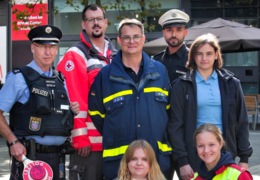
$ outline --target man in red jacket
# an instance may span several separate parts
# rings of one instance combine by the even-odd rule
[[[117,51],[110,40],[104,34],[107,27],[107,20],[105,17],[105,12],[103,8],[97,5],[93,4],[84,8],[82,15],[82,31],[80,35],[81,41],[70,47],[58,65],[57,70],[62,72],[66,79],[66,83],[69,95],[70,101],[78,101],[80,105],[80,113],[74,119],[74,128],[72,131],[72,144],[75,149],[76,147],[77,152],[70,156],[70,179],[78,179],[77,175],[78,173],[82,175],[81,179],[90,180],[103,180],[102,165],[102,137],[96,129],[91,120],[88,114],[88,94],[90,87],[96,76],[102,67],[110,63],[111,60]]]

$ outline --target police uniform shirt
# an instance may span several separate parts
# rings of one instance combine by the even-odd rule
[[[11,70],[6,76],[6,81],[4,85],[0,91],[0,109],[5,112],[9,113],[13,106],[17,101],[23,104],[25,104],[28,100],[30,95],[29,90],[29,89],[23,76],[22,73],[20,73],[14,74]],[[31,138],[35,139],[36,143],[38,143],[44,145],[60,145],[64,143],[66,139],[66,137],[60,136],[49,136],[47,135],[43,137],[32,135],[34,136],[26,136],[26,139],[31,139]],[[52,70],[50,67],[50,71],[46,72],[42,71],[38,65],[36,64],[34,60],[29,64],[27,65],[35,70],[40,74],[49,77],[53,76],[52,75]]]
[[[154,56],[154,59],[159,61],[167,68],[169,77],[171,83],[180,76],[184,74],[189,70],[185,67],[188,57],[188,52],[185,44],[184,44],[174,53],[169,55],[168,46],[165,51],[160,53],[159,54]]]

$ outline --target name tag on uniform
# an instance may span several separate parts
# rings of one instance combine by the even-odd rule
[[[46,87],[56,87],[56,85],[55,81],[51,80],[47,80],[45,81],[46,83]]]
[[[187,73],[182,71],[176,70],[176,73],[185,74]]]
[[[69,110],[69,105],[61,105],[61,108],[59,109],[64,110]]]
[[[113,103],[115,103],[119,102],[124,101],[124,96],[121,96],[113,99]]]
[[[166,97],[166,95],[164,93],[160,92],[155,92],[155,96]]]

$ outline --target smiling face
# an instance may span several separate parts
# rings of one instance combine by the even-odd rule
[[[104,19],[104,15],[101,9],[100,8],[96,8],[98,9],[94,11],[89,9],[85,13],[85,20],[81,22],[82,27],[86,32],[86,33],[88,36],[89,37],[99,38],[104,36],[106,28],[107,28],[107,19]],[[94,18],[97,18],[92,21],[90,20]],[[101,20],[98,20],[99,19]]]
[[[197,67],[197,69],[199,72],[204,71],[213,71],[213,66],[216,59],[217,61],[218,56],[218,52],[215,52],[214,48],[209,44],[207,43],[198,48],[198,49],[195,55],[195,60]]]
[[[133,179],[146,179],[148,175],[149,169],[150,169],[147,157],[144,150],[141,148],[137,148],[134,152],[134,153],[129,163],[128,164],[128,168],[130,172],[132,180]]]
[[[209,171],[215,167],[215,166],[218,162],[221,156],[221,149],[223,145],[223,139],[220,143],[217,139],[217,137],[214,133],[206,131],[203,131],[196,136],[196,145],[198,154],[200,158],[200,159],[204,161],[206,166],[208,170]]]
[[[143,35],[139,26],[135,25],[132,26],[128,25],[124,25],[121,30],[121,37],[118,37],[118,42],[121,47],[122,53],[129,55],[139,55],[142,53],[143,45],[145,40],[145,36]],[[124,42],[124,38],[126,37],[131,37],[131,40],[128,42]],[[141,38],[139,42],[135,42],[135,38],[133,37],[138,37],[136,36],[141,37]]]
[[[187,34],[187,29],[186,31],[185,26],[179,26],[175,27],[165,27],[163,31],[163,35],[165,39],[165,40],[170,47],[178,47],[182,45],[185,37]]]

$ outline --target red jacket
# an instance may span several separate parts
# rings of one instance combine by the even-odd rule
[[[95,48],[89,39],[87,35],[83,29],[80,35],[81,41],[69,48],[57,66],[57,70],[62,72],[66,79],[65,80],[69,96],[71,102],[78,102],[80,106],[80,112],[74,119],[74,127],[72,131],[72,144],[74,148],[78,149],[86,146],[91,145],[91,151],[102,151],[102,137],[96,129],[88,115],[88,94],[90,87],[101,68],[109,63],[117,51],[113,45],[109,38],[105,37],[106,46],[108,46],[106,53],[107,53],[107,58]]]

